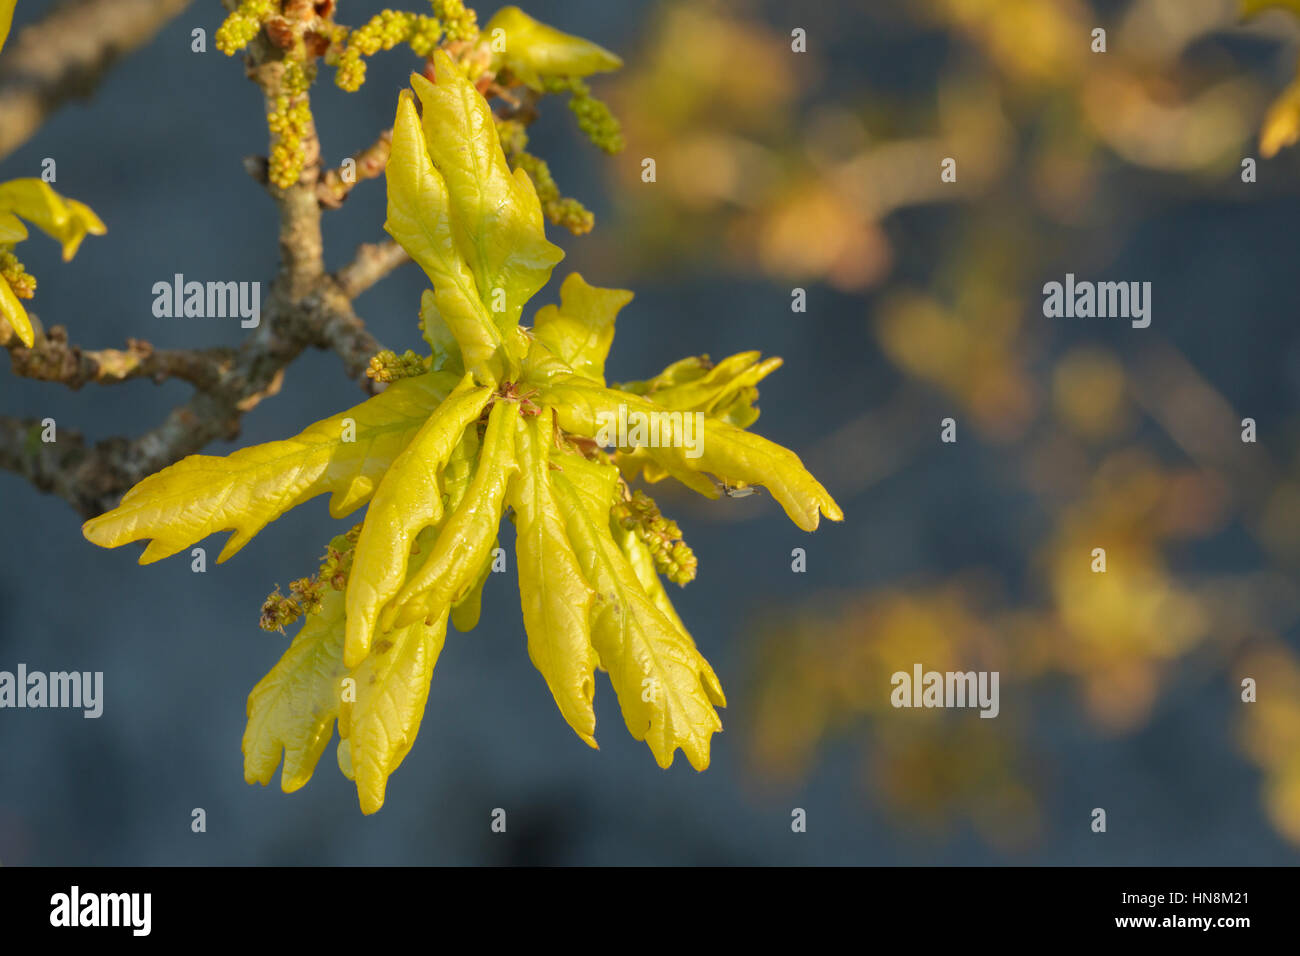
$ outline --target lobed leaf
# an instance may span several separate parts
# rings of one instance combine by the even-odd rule
[[[714,706],[725,706],[725,699],[715,674],[687,635],[673,624],[645,593],[630,563],[611,537],[607,522],[594,522],[581,497],[564,473],[556,473],[552,480],[559,495],[569,533],[589,586],[597,593],[591,616],[592,641],[615,689],[630,734],[647,742],[662,769],[671,766],[676,749],[681,748],[696,771],[708,767],[711,735],[723,728]]]
[[[510,401],[499,400],[492,406],[473,476],[462,501],[445,520],[424,562],[380,614],[379,633],[423,619],[445,617],[449,608],[468,595],[475,583],[485,560],[489,559],[502,515],[507,486],[517,467],[515,455],[515,420],[518,416],[517,406]]]
[[[416,536],[425,528],[438,524],[443,518],[441,475],[467,430],[476,422],[491,396],[491,388],[474,386],[468,375],[435,410],[382,477],[368,510],[357,544],[347,588],[346,659],[348,666],[356,666],[369,651],[371,639],[381,608],[400,590],[407,577],[407,567]]]
[[[432,289],[425,289],[421,295],[420,319],[419,323],[423,337],[430,347],[432,355],[432,369],[460,374],[465,371],[463,358],[459,343],[443,318],[437,304],[436,296]]]
[[[563,252],[545,238],[541,205],[530,178],[523,169],[510,172],[487,101],[441,49],[434,53],[436,84],[415,73],[410,80],[422,104],[422,122],[429,159],[445,181],[451,202],[450,225],[456,244],[475,279],[479,297],[504,336],[517,326],[524,304],[547,282],[554,267],[563,257]]]
[[[595,749],[594,671],[598,663],[592,644],[588,619],[593,597],[567,534],[564,519],[551,486],[552,469],[549,452],[554,422],[549,409],[531,419],[517,418],[516,447],[520,471],[510,486],[507,500],[515,510],[517,559],[521,602],[530,659],[544,678],[564,718],[580,738]]]
[[[28,230],[21,220],[12,212],[0,211],[0,245],[13,244],[28,238]]]
[[[624,528],[616,521],[610,521],[610,528],[612,537],[627,559],[647,596],[667,619],[690,641],[694,642],[672,603],[656,568],[653,556],[648,546],[633,530]]]
[[[0,183],[0,212],[11,212],[33,224],[61,243],[64,261],[72,259],[81,242],[87,234],[101,235],[106,233],[106,226],[86,204],[60,196],[49,184],[38,178],[22,178]]]
[[[369,815],[383,807],[387,781],[408,753],[416,737],[426,704],[433,671],[445,641],[447,616],[445,612],[430,624],[419,622],[395,629],[376,642],[371,652],[354,672],[356,702],[343,701],[339,710],[340,766],[349,778],[355,780],[362,812]]]
[[[498,37],[504,40],[504,49],[496,58],[497,65],[506,67],[520,80],[533,89],[542,90],[541,78],[551,76],[585,76],[595,73],[616,70],[622,66],[622,60],[614,54],[595,44],[537,21],[512,4],[499,10],[482,31],[495,45]]]
[[[712,474],[733,483],[765,486],[782,506],[792,521],[806,532],[817,529],[821,513],[838,522],[844,514],[825,489],[807,472],[797,455],[779,445],[718,420],[706,417],[698,448],[699,457],[688,457],[684,442],[669,419],[662,419],[664,436],[659,446],[641,450],[673,475],[695,472]],[[591,438],[598,434],[601,415],[618,417],[620,404],[627,406],[627,412],[663,415],[667,410],[640,396],[602,387],[591,381],[577,377],[548,384],[542,391],[542,401],[553,406],[562,429]]]
[[[599,523],[608,519],[610,511],[619,497],[618,483],[619,471],[613,464],[588,459],[582,455],[569,453],[557,453],[552,456],[553,462],[577,492],[583,504],[595,523]]]
[[[760,352],[752,351],[733,355],[712,366],[708,363],[707,356],[684,359],[670,366],[652,380],[620,384],[616,388],[646,397],[663,407],[673,410],[698,411],[740,428],[748,428],[760,415],[753,403],[758,397],[757,383],[783,365],[782,359],[774,357],[759,362]]]
[[[490,552],[484,561],[474,584],[466,596],[452,606],[450,619],[460,633],[467,633],[476,627],[480,618],[482,595],[492,569],[492,553]],[[499,545],[499,541],[494,538],[492,548],[494,552]]]
[[[146,478],[127,492],[117,508],[83,524],[83,534],[94,544],[113,548],[140,539],[153,538],[139,560],[145,565],[171,555],[220,530],[233,530],[217,561],[225,561],[277,516],[318,495],[331,492],[330,512],[335,518],[346,516],[369,499],[382,476],[456,384],[457,377],[443,373],[430,373],[394,382],[386,391],[349,410],[317,423],[292,438],[241,449],[226,457],[192,455]],[[355,441],[344,441],[349,420],[355,429]]]
[[[559,306],[547,305],[538,311],[534,320],[534,331],[538,339],[576,374],[604,384],[604,366],[613,340],[615,319],[619,311],[633,299],[633,293],[627,290],[607,289],[591,286],[576,272],[566,277],[560,289],[561,302]]]
[[[349,673],[342,663],[344,608],[343,593],[330,588],[325,591],[319,612],[307,616],[301,629],[277,664],[254,688],[247,699],[247,724],[242,743],[246,782],[268,784],[284,757],[280,788],[287,793],[295,791],[307,783],[333,733],[333,726],[340,709],[340,681]]]
[[[501,333],[489,314],[474,277],[453,235],[452,206],[446,181],[430,159],[425,138],[410,91],[401,92],[386,175],[388,206],[385,228],[425,272],[434,286],[431,303],[425,300],[425,331],[437,355],[439,348],[449,349],[449,343],[440,334],[440,322],[458,344],[464,368],[476,371],[482,381],[496,381],[508,376],[510,362]]]
[[[31,348],[34,344],[34,330],[29,317],[21,301],[4,278],[0,276],[0,316],[6,321],[26,347]]]

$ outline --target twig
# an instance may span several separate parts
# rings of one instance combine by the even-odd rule
[[[111,509],[121,494],[141,479],[205,447],[211,440],[237,438],[243,414],[280,389],[286,367],[308,347],[332,350],[341,356],[349,375],[371,393],[378,387],[365,373],[370,357],[382,349],[352,308],[351,297],[399,264],[391,250],[363,257],[363,264],[345,274],[346,283],[324,271],[321,226],[319,142],[313,129],[301,137],[306,160],[299,181],[284,190],[264,182],[279,211],[280,266],[256,329],[236,350],[158,351],[143,342],[129,342],[127,350],[86,351],[68,344],[65,330],[57,327],[39,339],[35,349],[21,349],[15,337],[4,343],[19,374],[71,385],[161,376],[179,377],[196,386],[191,400],[173,409],[161,423],[133,439],[114,438],[89,447],[78,433],[60,428],[55,443],[42,443],[35,422],[0,418],[0,467],[25,475],[37,488],[60,495],[86,517]],[[261,37],[250,47],[248,70],[270,103],[279,95],[283,64],[277,52]]]
[[[28,139],[50,115],[70,99],[89,97],[107,72],[119,59],[150,41],[160,28],[187,6],[190,0],[71,0],[55,7],[41,20],[27,27],[11,40],[0,59],[0,158],[7,156]]]
[[[205,390],[215,387],[222,373],[232,362],[235,352],[228,348],[157,350],[147,341],[128,339],[126,349],[87,350],[68,342],[67,331],[63,326],[56,326],[38,338],[33,348],[24,348],[12,332],[7,333],[11,339],[0,344],[10,348],[11,365],[15,374],[23,377],[62,384],[76,391],[86,384],[110,385],[145,377],[159,383],[170,378],[178,378]],[[0,328],[0,337],[6,333]]]
[[[331,169],[323,175],[317,185],[317,197],[324,208],[339,208],[358,182],[383,176],[390,154],[392,130],[385,130],[374,144],[356,153],[351,157],[353,166],[349,172],[342,164],[338,169]]]
[[[404,249],[391,239],[378,243],[368,243],[360,246],[353,261],[336,273],[336,279],[343,293],[349,300],[354,299],[400,266],[411,261]]]

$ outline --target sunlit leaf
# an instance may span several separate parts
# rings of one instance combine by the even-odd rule
[[[30,320],[20,300],[4,278],[0,276],[0,315],[14,331],[26,347],[31,348],[34,343],[34,330]]]
[[[473,586],[463,599],[453,605],[451,613],[451,621],[459,632],[465,633],[474,629],[478,624],[481,612],[482,595],[492,570],[492,556],[490,552],[488,558],[484,561]],[[499,547],[499,541],[494,539],[492,546],[493,552]]]
[[[565,280],[560,289],[561,302],[559,306],[549,305],[538,310],[534,320],[534,332],[553,354],[567,364],[573,372],[604,384],[604,367],[614,335],[614,325],[617,314],[633,297],[633,293],[625,290],[605,289],[589,285],[578,273],[572,273]]]
[[[291,437],[224,456],[194,455],[139,482],[114,510],[85,524],[85,537],[106,547],[147,539],[143,564],[175,553],[220,530],[233,531],[218,560],[229,558],[279,514],[317,495],[330,493],[330,513],[339,518],[370,502],[364,522],[332,540],[314,576],[291,581],[289,598],[276,591],[263,609],[264,628],[304,616],[302,628],[280,660],[250,694],[244,744],[246,779],[267,783],[282,761],[281,787],[293,791],[309,779],[337,720],[339,768],[356,786],[362,811],[372,814],[384,804],[387,782],[415,740],[449,622],[464,631],[477,625],[504,515],[515,523],[516,559],[528,652],[570,727],[594,748],[594,674],[608,671],[628,728],[666,768],[681,748],[694,768],[707,768],[724,698],[716,676],[673,607],[659,572],[682,584],[694,576],[696,561],[677,529],[627,477],[674,478],[711,497],[723,486],[766,485],[800,528],[815,529],[822,514],[839,520],[840,510],[792,452],[744,431],[757,418],[757,383],[781,363],[747,351],[713,365],[704,357],[682,360],[651,379],[607,389],[603,377],[618,315],[632,293],[592,286],[573,273],[528,329],[518,325],[526,303],[547,282],[563,253],[545,237],[540,202],[527,171],[509,169],[489,105],[469,75],[487,90],[495,69],[551,90],[547,77],[576,77],[620,65],[609,52],[506,8],[492,21],[507,45],[491,64],[468,42],[433,51],[430,79],[416,74],[399,98],[387,168],[387,230],[423,269],[433,286],[422,295],[420,317],[431,359],[372,362],[394,380],[381,395]],[[69,256],[83,235],[103,229],[95,213],[32,179],[0,186],[0,242],[23,237],[27,219],[59,238]],[[611,452],[605,429],[620,412],[666,418],[654,443],[628,439]],[[584,125],[602,125],[580,83],[567,82]],[[406,29],[416,20],[383,16],[379,25]]]
[[[152,537],[140,560],[143,565],[165,558],[220,530],[234,529],[218,560],[228,559],[277,516],[318,495],[331,492],[330,513],[337,518],[346,515],[367,501],[384,473],[458,381],[454,375],[431,373],[398,381],[381,394],[345,412],[315,424],[293,438],[245,448],[225,457],[193,455],[143,480],[125,494],[119,507],[84,524],[83,533],[91,542],[108,548]]]
[[[619,470],[611,464],[592,460],[577,454],[553,454],[552,461],[577,492],[593,521],[598,523],[606,520],[618,497],[618,486]]]
[[[356,546],[353,566],[347,589],[347,628],[346,661],[355,667],[369,651],[371,637],[382,606],[396,594],[406,580],[412,545],[420,531],[442,521],[443,505],[440,475],[470,425],[476,421],[490,398],[491,390],[485,387],[474,388],[468,375],[431,415],[384,475],[374,494]]]
[[[542,210],[530,177],[522,169],[510,172],[487,101],[463,75],[446,54],[439,50],[434,57],[436,84],[417,74],[410,79],[423,107],[422,121],[429,157],[446,184],[451,203],[451,229],[461,253],[475,279],[479,295],[503,335],[516,326],[525,303],[547,282],[555,265],[563,258],[563,252],[545,238]]]
[[[649,398],[658,405],[673,410],[698,411],[740,428],[748,428],[759,416],[759,411],[754,405],[758,395],[756,384],[782,365],[782,359],[775,357],[760,361],[760,353],[753,351],[733,355],[712,366],[705,357],[695,357],[678,361],[651,380],[620,384],[616,388]]]
[[[432,300],[437,316],[459,346],[464,368],[478,371],[481,380],[495,380],[507,376],[509,361],[501,332],[488,313],[471,270],[453,236],[452,213],[446,181],[434,167],[426,149],[425,138],[410,92],[402,92],[394,125],[391,153],[386,169],[388,208],[385,228],[425,272],[434,285]],[[426,323],[426,334],[439,335],[437,323]],[[441,347],[450,348],[445,338],[434,338]]]
[[[499,61],[524,83],[539,91],[542,87],[541,78],[549,76],[585,76],[595,73],[616,70],[623,65],[619,57],[591,42],[555,29],[530,17],[514,5],[502,8],[483,29],[484,34],[495,44],[499,39],[504,42],[504,51],[498,54]]]
[[[792,452],[761,437],[705,416],[694,458],[681,431],[681,412],[674,423],[670,416],[657,419],[662,436],[659,447],[646,447],[644,452],[671,472],[704,472],[736,484],[766,486],[797,526],[809,532],[817,529],[821,513],[836,521],[844,518],[841,509]],[[594,382],[576,377],[549,384],[543,391],[543,400],[555,407],[557,419],[564,429],[593,438],[600,432],[601,418],[617,420],[622,405],[628,413],[663,416],[666,410],[639,396],[601,387]]]
[[[515,403],[498,401],[492,406],[475,470],[462,502],[445,520],[432,547],[417,571],[382,611],[379,622],[379,633],[416,621],[445,615],[451,606],[469,593],[476,581],[484,560],[489,559],[503,511],[507,484],[517,469],[515,453],[515,422],[518,412]]]
[[[632,530],[619,526],[617,522],[611,522],[611,535],[628,561],[647,596],[680,633],[690,640],[689,631],[676,611],[656,569],[653,556],[645,542]]]
[[[521,417],[515,433],[520,472],[511,487],[508,502],[515,510],[517,558],[520,594],[530,659],[546,681],[565,720],[584,741],[595,748],[595,716],[592,704],[596,655],[591,642],[588,619],[593,597],[567,535],[564,518],[551,486],[552,470],[549,453],[553,424],[549,410],[528,420]]]
[[[268,784],[284,756],[281,784],[283,792],[293,792],[307,783],[332,735],[340,704],[339,682],[348,674],[342,662],[344,607],[343,593],[329,589],[324,595],[319,613],[308,615],[300,631],[275,667],[258,683],[249,695],[247,709],[248,721],[243,740],[246,781]]]
[[[368,815],[383,807],[388,778],[404,759],[415,739],[426,705],[432,674],[445,640],[447,617],[446,612],[431,623],[418,622],[389,632],[376,641],[370,655],[350,674],[355,682],[355,703],[344,699],[339,711],[339,732],[346,750],[347,767],[356,783],[361,809]]]
[[[676,749],[680,747],[696,770],[708,768],[710,736],[723,728],[714,706],[725,706],[725,699],[714,672],[689,639],[659,610],[643,590],[631,565],[610,536],[608,525],[594,523],[573,486],[561,472],[552,479],[561,499],[568,531],[590,587],[597,593],[591,616],[593,642],[617,695],[629,731],[635,739],[646,740],[660,767],[670,767]]]
[[[28,221],[61,243],[64,261],[72,259],[82,240],[88,234],[105,235],[106,227],[96,214],[85,204],[62,197],[47,183],[38,178],[23,178],[0,183],[0,212],[11,212]]]
[[[11,212],[0,212],[0,244],[16,243],[27,238],[28,230],[21,220]]]

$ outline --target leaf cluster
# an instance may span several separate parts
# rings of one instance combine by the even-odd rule
[[[339,768],[355,782],[364,813],[381,808],[388,780],[415,740],[449,622],[462,631],[475,627],[504,517],[511,519],[528,651],[567,723],[582,740],[595,747],[594,672],[607,671],[631,735],[647,742],[658,764],[667,768],[680,747],[693,767],[704,770],[725,699],[719,681],[669,601],[642,517],[679,558],[678,531],[627,488],[630,479],[672,477],[713,498],[720,487],[765,486],[799,527],[812,531],[822,515],[840,521],[841,510],[793,453],[745,430],[757,416],[755,384],[780,363],[747,352],[714,365],[702,358],[683,360],[649,380],[611,388],[603,372],[618,315],[632,293],[592,286],[575,272],[561,284],[559,302],[536,310],[531,328],[520,324],[525,307],[548,281],[563,252],[545,238],[541,205],[529,176],[507,164],[487,102],[457,63],[441,50],[434,53],[435,81],[417,74],[399,100],[387,173],[388,229],[433,283],[421,302],[422,329],[431,351],[424,371],[396,378],[380,395],[282,441],[246,448],[226,457],[194,455],[138,483],[114,510],[85,524],[86,538],[107,548],[149,538],[142,564],[170,556],[219,530],[233,530],[218,560],[228,559],[278,515],[323,493],[337,519],[368,505],[359,532],[331,543],[329,572],[294,588],[314,608],[280,661],[250,694],[244,748],[247,780],[268,783],[283,755],[282,788],[291,792],[307,782],[337,722]],[[654,447],[602,447],[602,422],[629,412],[663,415],[666,428]],[[697,456],[686,453],[682,415],[699,412],[704,422]]]

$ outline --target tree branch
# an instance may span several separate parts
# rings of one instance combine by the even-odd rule
[[[327,171],[320,179],[317,186],[317,193],[321,205],[326,208],[339,208],[358,182],[383,176],[390,155],[392,130],[382,132],[375,143],[351,156],[353,167],[350,171],[343,166]]]
[[[353,261],[336,273],[336,279],[343,293],[349,300],[354,299],[400,266],[411,261],[405,250],[392,239],[377,243],[367,243],[360,246]]]
[[[23,347],[14,333],[5,326],[0,326],[0,344],[10,349],[11,366],[16,375],[37,380],[58,383],[76,390],[87,384],[110,385],[144,377],[158,383],[170,378],[179,378],[203,390],[215,387],[233,359],[235,351],[229,348],[157,350],[147,341],[128,339],[126,349],[87,350],[68,342],[67,329],[58,325],[38,337],[32,348]]]
[[[0,467],[22,474],[39,489],[60,495],[87,518],[113,508],[121,494],[146,476],[206,447],[212,440],[237,438],[243,414],[280,389],[286,367],[308,347],[332,350],[342,358],[348,373],[372,394],[379,386],[365,374],[371,356],[382,349],[352,308],[351,297],[399,264],[389,248],[359,257],[360,265],[337,278],[324,271],[319,197],[320,147],[314,128],[302,135],[305,165],[298,181],[284,190],[262,179],[279,212],[280,266],[256,329],[237,349],[155,350],[145,342],[130,341],[126,350],[87,351],[68,344],[66,331],[58,327],[39,335],[34,349],[23,349],[12,335],[1,344],[9,348],[18,374],[77,387],[88,382],[108,383],[134,378],[176,376],[192,383],[196,390],[189,401],[173,409],[161,423],[133,439],[114,438],[89,447],[78,433],[60,428],[54,443],[40,442],[39,423],[0,418]],[[260,86],[269,105],[280,95],[284,67],[279,52],[262,37],[251,45],[247,63],[249,74]]]
[[[83,435],[76,431],[58,426],[52,442],[43,441],[44,422],[0,415],[0,468],[22,475],[39,490],[57,495],[70,503],[82,517],[89,518],[101,513],[120,496],[122,489],[134,483],[138,469],[134,443],[122,438],[112,438],[88,447]]]
[[[107,72],[120,59],[151,40],[160,28],[187,6],[190,0],[70,0],[55,7],[41,20],[21,31],[8,45],[0,62],[0,159],[8,155],[25,142],[50,115],[70,99],[89,97]]]

